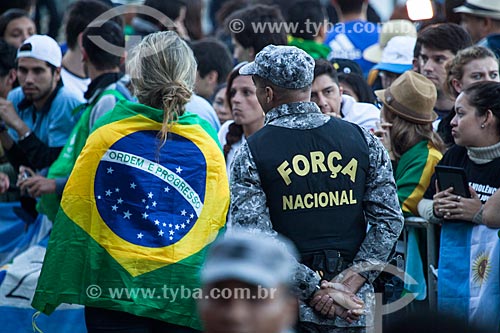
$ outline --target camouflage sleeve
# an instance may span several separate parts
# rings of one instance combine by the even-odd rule
[[[271,236],[276,236],[277,232],[273,229],[268,209],[266,203],[266,196],[261,185],[257,168],[247,143],[245,142],[236,153],[231,168],[230,189],[231,193],[230,218],[234,227],[240,227],[252,232],[262,232]],[[293,278],[292,287],[293,291],[302,300],[308,299],[317,289],[320,279],[318,275],[306,266],[297,262],[296,272]],[[296,260],[291,256],[291,260]]]
[[[319,275],[306,266],[297,262],[297,264],[294,276],[292,278],[292,290],[293,294],[298,296],[300,300],[305,301],[309,300],[312,296],[319,288],[320,279]]]
[[[261,185],[260,179],[257,168],[250,150],[246,141],[236,153],[231,166],[230,189],[231,196],[230,211],[230,217],[233,225],[237,227],[241,227],[251,231],[255,230],[272,236],[276,236],[276,231],[273,230],[268,209],[266,203],[266,196]]]
[[[366,183],[365,194],[363,200],[364,210],[367,221],[371,226],[354,260],[354,263],[364,266],[388,261],[391,251],[401,232],[403,227],[404,220],[398,200],[397,191],[392,169],[391,161],[385,149],[378,139],[368,132],[364,130],[364,135],[369,147],[369,157],[370,163]],[[368,273],[366,272],[362,274],[371,283],[377,276],[379,272]]]

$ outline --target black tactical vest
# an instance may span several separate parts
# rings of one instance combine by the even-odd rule
[[[324,125],[317,128],[306,130],[292,129],[269,125],[264,127],[248,139],[249,148],[255,161],[266,197],[273,228],[293,241],[302,255],[316,251],[337,250],[345,260],[351,262],[357,252],[366,234],[366,225],[362,202],[365,190],[365,181],[369,165],[369,157],[368,146],[361,130],[358,126],[342,120],[333,118]]]

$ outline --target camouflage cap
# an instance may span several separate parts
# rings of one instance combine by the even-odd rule
[[[299,89],[312,85],[314,74],[315,63],[313,58],[304,51],[294,46],[282,46],[268,45],[257,54],[254,61],[240,68],[239,73],[242,75],[256,75],[268,80],[278,87],[289,89]]]
[[[297,258],[296,248],[291,241],[281,236],[273,238],[263,233],[252,233],[240,228],[232,228],[231,232],[226,234],[224,238],[219,238],[208,250],[204,264],[201,270],[201,281],[204,285],[226,280],[239,280],[250,284],[267,288],[277,287],[281,284],[290,285],[296,266],[292,257]]]

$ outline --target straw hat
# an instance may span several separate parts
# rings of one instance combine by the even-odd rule
[[[437,96],[437,92],[434,84],[422,75],[412,71],[407,71],[394,81],[388,89],[375,91],[376,96],[383,102],[385,108],[398,115],[402,118],[410,122],[421,124],[431,123],[437,119],[437,114],[433,111]]]
[[[500,20],[500,4],[498,0],[467,0],[463,5],[458,7],[454,9],[454,12],[459,13],[468,14],[476,16],[485,17],[489,17],[495,19]]]
[[[411,21],[407,20],[390,20],[382,25],[382,30],[379,35],[379,39],[378,43],[372,45],[364,50],[363,54],[363,58],[370,62],[377,63],[381,62],[382,54],[383,50],[391,39],[396,36],[404,36],[417,37],[417,33],[415,25]]]

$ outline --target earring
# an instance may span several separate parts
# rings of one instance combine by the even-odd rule
[[[481,128],[485,129],[483,128],[485,128],[485,124],[481,124]]]
[[[269,105],[270,100],[269,96],[268,98],[267,96],[266,101]]]

